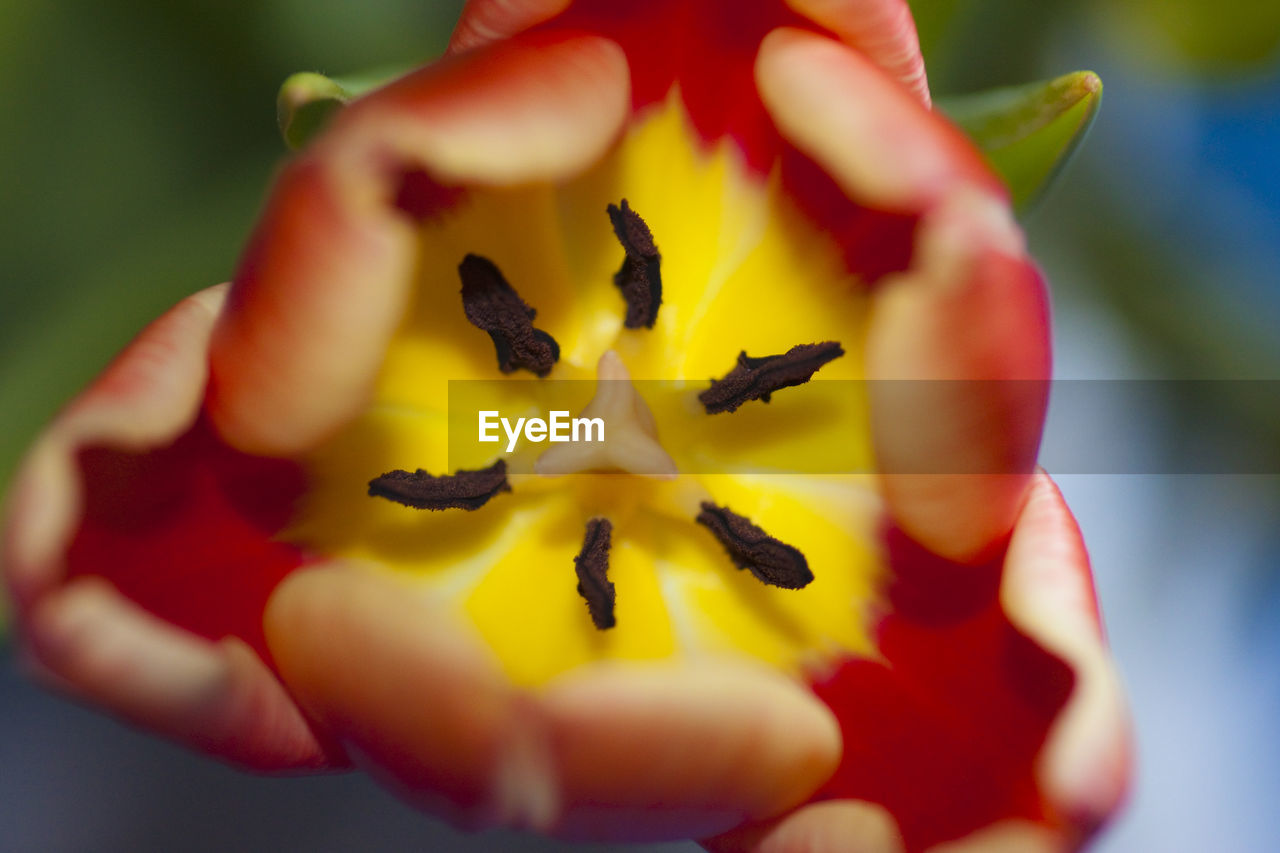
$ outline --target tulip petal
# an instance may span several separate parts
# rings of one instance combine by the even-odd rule
[[[786,0],[789,7],[839,36],[842,42],[859,51],[899,82],[927,108],[931,101],[924,62],[911,9],[905,0]]]
[[[569,7],[574,0],[467,0],[450,42],[449,53],[458,53],[492,42],[508,38],[556,16]]]
[[[359,213],[344,202],[332,176],[314,160],[297,161],[283,173],[238,271],[232,306],[211,342],[208,413],[219,433],[242,450],[282,456],[310,445],[360,408],[367,379],[381,361],[383,344],[397,323],[410,277],[414,241],[409,226],[391,213]]]
[[[466,626],[412,588],[386,577],[331,564],[295,574],[278,586],[264,613],[267,640],[281,676],[301,705],[349,748],[359,764],[366,764],[417,805],[447,816],[461,825],[477,826],[493,820],[491,778],[502,751],[502,734],[513,726],[516,710],[509,685],[491,655]]]
[[[1059,832],[1024,821],[1003,821],[980,830],[962,839],[930,847],[929,853],[1059,853],[1077,848],[1077,843],[1064,837]]]
[[[441,186],[549,181],[584,168],[611,144],[625,119],[628,103],[627,68],[620,49],[598,37],[531,37],[528,43],[509,42],[471,51],[422,70],[348,106],[328,132],[284,172],[236,275],[230,311],[214,336],[211,358],[210,414],[220,433],[238,449],[284,456],[313,447],[361,409],[408,297],[418,244],[412,219],[429,216],[429,209],[406,207],[403,194],[426,183],[443,203],[450,195]]]
[[[187,299],[149,326],[39,440],[16,481],[5,534],[4,571],[18,607],[18,620],[38,665],[63,688],[106,705],[138,723],[261,770],[312,767],[341,758],[325,755],[284,693],[244,644],[262,651],[260,617],[266,594],[278,579],[303,561],[297,549],[269,541],[288,515],[296,489],[296,469],[288,463],[249,459],[221,445],[198,417],[205,382],[207,341],[227,291],[220,286]]]
[[[276,771],[316,770],[342,761],[339,754],[319,740],[284,689],[257,656],[241,642],[231,638],[217,644],[199,639],[143,611],[99,578],[79,578],[46,595],[23,617],[28,652],[55,680],[55,684],[78,699],[99,705],[134,723],[249,769]]]
[[[971,184],[1003,195],[997,180],[959,130],[909,96],[871,60],[852,49],[829,38],[792,28],[777,28],[762,42],[754,72],[762,101],[784,138],[828,171],[854,201],[893,211],[908,212],[926,209],[959,184]]]
[[[450,57],[417,71],[352,104],[337,126],[331,156],[367,170],[356,179],[377,179],[377,163],[359,162],[362,155],[382,153],[423,169],[445,183],[503,187],[543,181],[554,182],[578,174],[597,161],[616,140],[629,114],[630,73],[623,50],[609,39],[575,33],[532,33]]]
[[[890,609],[878,627],[882,660],[850,660],[815,682],[815,691],[832,707],[841,723],[845,747],[841,765],[821,794],[825,798],[851,798],[881,804],[893,814],[909,853],[962,837],[993,822],[1011,818],[1050,823],[1056,818],[1037,785],[1035,767],[1048,733],[1072,691],[1074,672],[1011,625],[998,603],[1002,561],[999,556],[983,565],[965,567],[935,556],[895,530],[888,539],[894,579],[888,593]]]
[[[911,271],[885,280],[875,293],[867,349],[872,425],[879,468],[891,515],[910,535],[937,553],[964,562],[980,561],[997,549],[1013,526],[1032,473],[1047,401],[1050,364],[1047,304],[1040,275],[1022,254],[1020,235],[1003,203],[974,190],[957,190],[921,221]]]
[[[595,32],[611,39],[625,51],[631,72],[633,114],[637,116],[666,103],[675,92],[686,106],[690,122],[708,151],[724,140],[732,140],[743,154],[749,169],[762,177],[768,174],[781,149],[777,132],[762,110],[753,80],[754,59],[763,36],[778,26],[813,26],[811,22],[789,9],[782,0],[745,3],[734,0],[649,0],[643,3],[627,3],[614,0],[574,0],[564,13],[538,27],[541,31]]]
[[[1094,829],[1119,807],[1126,794],[1133,759],[1128,719],[1117,674],[1104,646],[1098,608],[1084,545],[1078,528],[1056,485],[1042,472],[1037,475],[1009,546],[1001,601],[1012,623],[1071,665],[1077,674],[1076,689],[1050,734],[1039,770],[1040,782],[1058,810],[1086,832]]]
[[[328,567],[297,573],[279,587],[267,611],[268,639],[285,681],[304,706],[351,747],[358,759],[412,802],[468,826],[517,825],[566,837],[635,840],[717,833],[748,819],[763,819],[795,805],[827,777],[839,753],[839,741],[831,714],[798,685],[767,669],[736,663],[629,664],[605,663],[586,666],[534,693],[515,689],[473,631],[456,622],[428,591],[384,575],[350,568]]]
[[[902,853],[904,848],[892,816],[882,807],[861,801],[835,800],[806,806],[776,821],[745,828],[701,843],[712,853],[861,853]],[[1074,844],[1052,829],[1025,821],[1010,820],[993,824],[958,840],[930,846],[925,853],[1055,853],[1074,848]]]
[[[105,440],[85,447],[74,458],[82,485],[78,525],[65,550],[65,574],[71,578],[85,575],[106,577],[123,594],[152,613],[213,642],[229,635],[242,639],[267,660],[260,618],[266,599],[279,580],[309,560],[300,548],[271,538],[284,529],[306,484],[304,473],[293,462],[248,456],[226,447],[202,418],[190,430],[147,452],[121,451]]]
[[[807,805],[777,820],[742,828],[702,843],[711,853],[829,853],[834,850],[849,853],[903,853],[902,841],[892,816],[881,806],[860,801],[838,800]]]
[[[543,702],[567,807],[559,832],[571,838],[625,837],[637,840],[705,836],[751,820],[769,818],[804,801],[829,775],[839,755],[839,735],[831,713],[802,688],[770,669],[733,660],[707,660],[667,664],[602,663],[586,667],[550,684]]]
[[[5,578],[20,610],[62,579],[60,557],[72,535],[83,500],[74,458],[82,447],[104,443],[136,451],[166,443],[192,425],[197,416],[206,377],[205,349],[215,317],[224,303],[227,287],[219,284],[185,300],[155,321],[128,346],[95,383],[70,405],[40,438],[19,469],[7,505],[4,547]]]
[[[850,661],[814,685],[840,717],[846,747],[842,764],[823,793],[833,798],[855,798],[884,805],[894,815],[908,851],[1051,850],[1076,849],[1120,803],[1130,770],[1127,716],[1120,701],[1113,669],[1102,644],[1087,560],[1076,525],[1047,475],[1038,473],[1007,550],[984,565],[965,568],[935,556],[895,530],[888,539],[895,579],[889,593],[892,608],[879,627],[884,661]]]
[[[1053,184],[1082,142],[1096,115],[1101,101],[1102,83],[1093,72],[1077,72],[1048,81],[1017,87],[1004,88],[948,99],[938,107],[955,121],[984,153],[992,166],[1009,187],[1015,209],[1024,214]]]

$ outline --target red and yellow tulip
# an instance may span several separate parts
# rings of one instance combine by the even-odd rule
[[[932,110],[910,14],[903,0],[471,0],[445,57],[345,106],[281,173],[232,283],[194,295],[152,324],[38,440],[11,492],[4,537],[5,571],[30,657],[49,682],[146,727],[252,769],[283,771],[360,765],[413,801],[464,824],[511,823],[572,838],[704,837],[717,850],[1074,849],[1118,806],[1128,777],[1127,732],[1078,530],[1054,485],[1032,469],[1043,418],[1050,365],[1046,297],[1000,182],[961,132]],[[492,342],[463,315],[457,268],[471,254],[499,268],[559,347],[548,378],[694,380],[723,375],[742,349],[757,356],[816,341],[840,341],[845,355],[822,368],[823,379],[870,380],[865,409],[847,436],[878,474],[681,474],[661,480],[630,472],[627,458],[662,451],[655,434],[615,455],[517,478],[485,508],[427,513],[368,497],[369,478],[396,468],[450,474],[445,434],[449,380],[499,378]],[[709,496],[804,552],[814,579],[800,590],[754,584],[694,516]],[[662,305],[650,327],[628,328],[614,278],[623,254],[605,209],[625,199],[642,215],[661,253]],[[612,521],[609,579],[616,590],[616,627],[598,629],[574,587],[574,556],[593,517]],[[730,473],[746,451],[726,436],[736,428],[780,437],[806,416],[780,393],[764,427],[752,411],[716,416],[727,432],[707,451]],[[880,380],[960,380],[923,421]]]

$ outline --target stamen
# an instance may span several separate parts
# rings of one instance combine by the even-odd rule
[[[784,354],[754,358],[741,351],[734,369],[720,380],[712,380],[712,386],[698,395],[708,413],[733,412],[750,400],[759,399],[768,404],[773,392],[788,387],[804,384],[824,365],[844,355],[844,350],[838,342],[829,341],[821,343],[796,345]]]
[[[797,549],[770,536],[745,517],[710,502],[703,502],[696,521],[709,529],[724,547],[737,568],[748,570],[763,583],[787,589],[800,589],[812,582],[814,577],[802,552]]]
[[[536,317],[536,310],[528,306],[519,296],[492,261],[479,255],[468,254],[458,268],[462,283],[462,296],[465,313],[471,323],[489,334],[496,348],[499,367],[504,374],[523,368],[541,377],[546,376],[558,360],[560,352],[557,342],[547,333],[534,328],[531,321]]]
[[[609,520],[602,518],[595,518],[588,521],[581,551],[574,559],[578,581],[577,591],[585,599],[593,623],[598,630],[612,629],[616,624],[615,613],[616,593],[614,584],[607,579],[612,526]]]
[[[416,472],[395,470],[375,478],[368,483],[368,496],[384,498],[416,509],[439,510],[454,508],[472,511],[478,509],[499,493],[512,491],[507,478],[506,462],[500,459],[488,468],[470,471],[460,471],[452,475],[434,476],[419,468]]]
[[[626,256],[620,269],[614,276],[614,283],[621,291],[628,307],[624,324],[628,329],[653,328],[662,300],[662,286],[660,270],[660,256],[651,232],[644,220],[630,208],[627,199],[622,199],[621,207],[610,204],[607,209],[615,234],[625,250]]]

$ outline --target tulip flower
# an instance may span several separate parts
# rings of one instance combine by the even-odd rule
[[[1079,846],[1119,803],[1128,775],[1127,731],[1079,534],[1055,486],[1034,468],[1050,367],[1046,298],[999,179],[963,133],[932,109],[910,14],[903,0],[520,0],[471,0],[444,59],[333,109],[280,174],[231,284],[196,294],[153,323],[38,439],[9,495],[4,567],[33,671],[56,687],[149,729],[250,769],[288,773],[360,766],[412,803],[466,826],[515,825],[574,839],[702,838],[717,850],[1059,850]],[[452,465],[446,437],[449,381],[504,379],[514,407],[544,383],[581,379],[597,389],[581,413],[612,426],[600,446],[547,446],[530,474],[509,470],[497,444],[483,464]],[[734,474],[746,438],[803,444],[814,379],[873,380],[847,440],[876,474]],[[706,451],[725,468],[692,473],[639,379],[696,382],[686,413],[720,437]],[[910,381],[949,381],[923,418]]]

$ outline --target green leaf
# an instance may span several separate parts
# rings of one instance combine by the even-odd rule
[[[994,90],[941,100],[937,106],[962,128],[1009,187],[1015,208],[1021,214],[1025,214],[1060,173],[1083,139],[1097,112],[1102,93],[1102,83],[1094,72],[1081,71],[1044,82]]]
[[[285,143],[292,150],[300,150],[326,126],[336,113],[353,100],[401,75],[404,69],[388,70],[384,69],[340,78],[331,78],[315,72],[301,72],[293,74],[282,85],[277,98],[277,119]]]
[[[285,143],[291,150],[299,150],[325,127],[332,116],[351,100],[352,94],[335,81],[318,73],[301,72],[292,75],[282,85],[277,98],[277,119]]]

